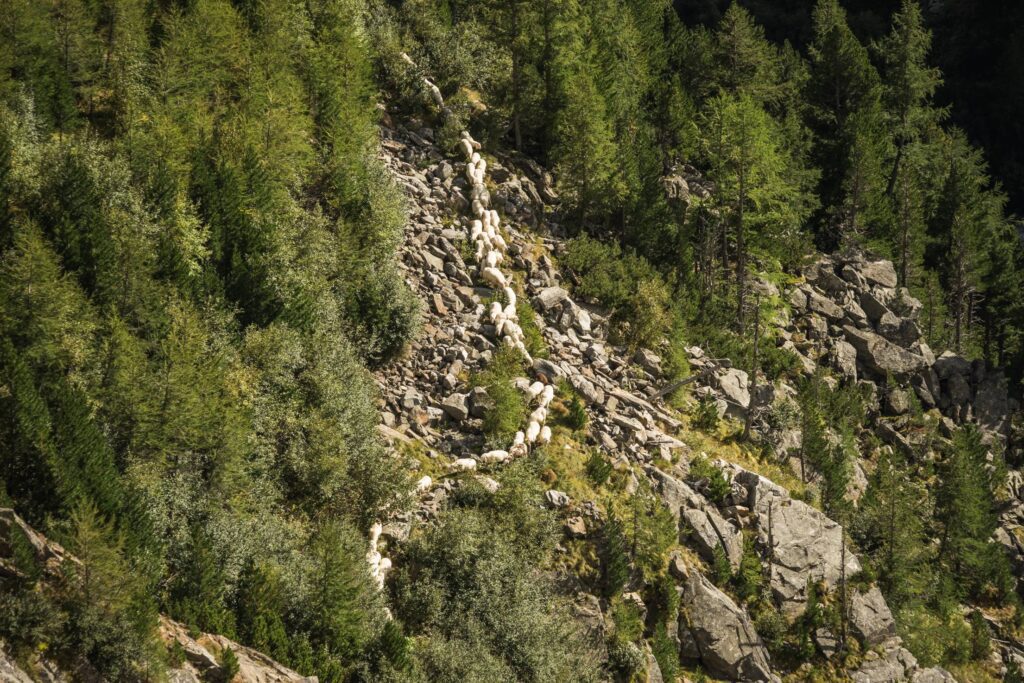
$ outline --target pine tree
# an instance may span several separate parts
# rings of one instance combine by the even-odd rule
[[[814,39],[809,49],[811,69],[806,91],[809,108],[809,124],[816,137],[814,160],[823,171],[818,189],[823,213],[819,222],[819,241],[823,247],[831,248],[851,242],[864,230],[866,223],[877,219],[883,190],[880,160],[885,153],[879,76],[870,62],[867,50],[858,41],[847,24],[845,12],[836,0],[819,0],[814,11]]]
[[[864,497],[861,501],[855,527],[862,530],[861,544],[872,560],[883,592],[893,609],[926,596],[930,588],[930,560],[925,523],[930,517],[928,494],[898,451],[883,449]]]
[[[629,579],[630,572],[628,550],[628,544],[621,521],[612,516],[605,524],[603,530],[601,557],[602,581],[602,588],[606,597],[610,597],[618,594]]]
[[[227,606],[225,599],[225,577],[221,553],[217,551],[214,540],[199,522],[193,522],[190,527],[190,542],[189,553],[182,566],[175,567],[176,577],[170,591],[168,607],[172,616],[201,631],[233,637],[235,629],[234,616]]]
[[[940,486],[937,495],[936,517],[943,526],[938,560],[943,571],[948,572],[961,593],[960,598],[991,599],[994,595],[1003,598],[1012,593],[1013,584],[1007,559],[1001,548],[990,540],[998,524],[994,493],[996,486],[995,475],[998,470],[988,462],[988,451],[977,428],[969,425],[960,430],[954,437],[953,446],[942,467]]]
[[[895,151],[888,174],[888,195],[893,196],[901,175],[901,167],[909,147],[919,142],[925,130],[945,117],[945,112],[935,107],[932,102],[933,96],[942,83],[941,71],[927,64],[931,45],[931,34],[924,25],[920,4],[912,0],[903,0],[900,11],[893,15],[891,32],[876,48],[882,62],[883,88],[883,101],[889,128],[894,140]]]
[[[287,661],[289,657],[289,640],[283,617],[286,607],[280,578],[267,565],[259,565],[251,557],[239,576],[234,601],[234,611],[239,637],[243,643],[280,661]]]

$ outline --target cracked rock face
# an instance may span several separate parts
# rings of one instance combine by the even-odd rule
[[[684,585],[681,603],[682,607],[679,626],[684,656],[698,659],[709,674],[717,678],[739,681],[761,681],[778,680],[771,672],[768,653],[745,611],[740,608],[726,595],[699,574],[692,573]]]

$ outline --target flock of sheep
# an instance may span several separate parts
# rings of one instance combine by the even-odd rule
[[[495,300],[489,307],[479,304],[477,313],[493,325],[501,344],[518,349],[528,363],[532,363],[517,311],[517,294],[511,285],[513,280],[499,268],[505,259],[507,244],[499,231],[500,217],[490,206],[490,196],[485,184],[487,162],[479,152],[481,145],[465,130],[456,146],[466,159],[465,174],[471,188],[471,219],[469,225],[469,235],[481,279],[496,291],[501,291],[504,304]],[[530,415],[526,430],[517,432],[508,450],[490,450],[476,458],[459,458],[451,465],[454,471],[471,471],[477,468],[478,462],[491,465],[502,464],[526,455],[533,444],[544,444],[550,441],[553,432],[546,424],[549,406],[554,397],[555,388],[552,384],[520,378],[515,384],[536,406]],[[370,549],[367,556],[371,574],[381,589],[392,564],[390,559],[382,556],[378,549],[378,542],[383,526],[377,521],[370,531]],[[441,109],[444,105],[440,90],[426,78],[422,79],[434,102]],[[430,476],[424,476],[416,483],[416,494],[422,494],[429,490],[434,482]],[[403,52],[402,57],[410,66],[416,64]]]

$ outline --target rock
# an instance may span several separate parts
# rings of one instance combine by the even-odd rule
[[[866,281],[871,284],[876,284],[888,288],[895,288],[898,282],[897,275],[892,262],[884,260],[868,262],[857,265],[857,269]]]
[[[836,340],[830,352],[830,357],[832,365],[846,378],[856,382],[857,376],[857,351],[851,344],[843,340]]]
[[[994,372],[989,374],[978,385],[973,405],[975,418],[980,426],[984,429],[999,433],[1006,433],[1009,423],[1010,408],[1008,392],[1005,377],[1000,373]]]
[[[738,532],[712,507],[706,510],[696,509],[689,509],[682,512],[682,517],[691,531],[690,538],[696,546],[698,553],[711,565],[715,559],[715,550],[721,547],[725,553],[733,570],[737,569],[742,558],[742,539]]]
[[[815,632],[813,636],[815,643],[820,651],[826,658],[830,658],[837,651],[838,645],[838,640],[831,631],[824,627],[819,627]]]
[[[24,671],[20,667],[12,658],[8,656],[0,642],[0,681],[7,683],[33,683],[33,679]]]
[[[914,673],[911,679],[912,683],[957,683],[955,677],[943,668],[939,667],[933,667],[926,669],[921,669]]]
[[[883,443],[886,443],[902,453],[907,458],[914,458],[916,454],[913,447],[907,439],[897,430],[887,422],[878,422],[875,427],[875,433]]]
[[[656,492],[676,519],[680,519],[683,508],[698,508],[704,504],[704,499],[699,495],[686,483],[653,466],[647,466],[644,471],[652,481]]]
[[[714,380],[718,388],[725,396],[728,402],[728,413],[738,416],[744,414],[750,402],[750,396],[748,386],[748,376],[746,372],[735,368],[730,368],[715,376]]]
[[[911,407],[910,396],[908,392],[902,389],[894,387],[887,392],[885,399],[885,404],[886,414],[894,416],[903,415],[910,411]]]
[[[941,380],[946,380],[955,375],[968,375],[971,371],[971,366],[969,361],[951,351],[946,351],[936,359],[933,368]]]
[[[581,374],[572,374],[569,379],[572,386],[588,404],[595,405],[600,405],[604,403],[605,397],[604,391]]]
[[[859,289],[864,289],[867,285],[866,281],[859,271],[850,264],[844,264],[840,271],[841,277],[856,288]]]
[[[729,598],[700,574],[692,573],[685,583],[681,598],[680,635],[687,634],[690,642],[694,645],[703,668],[713,677],[744,681],[766,681],[774,679],[769,662],[769,656],[747,614]]]
[[[926,364],[923,358],[904,349],[892,343],[875,333],[856,329],[848,325],[842,328],[848,342],[856,349],[861,362],[881,375],[890,374],[898,376],[909,376],[925,368]]]
[[[633,356],[633,360],[639,365],[656,378],[661,375],[661,358],[649,350],[640,347]]]
[[[826,297],[814,290],[808,290],[807,295],[808,307],[810,311],[826,317],[834,321],[841,321],[844,317],[845,313],[842,308]]]
[[[850,603],[850,624],[854,632],[866,645],[871,646],[879,644],[896,635],[895,622],[883,596],[875,585],[863,594],[858,591],[853,591]]]
[[[607,662],[608,658],[606,639],[606,627],[600,601],[596,596],[586,593],[577,594],[573,603],[573,612],[576,621],[581,624],[584,637],[588,643],[590,651],[594,652],[599,662]]]
[[[554,286],[545,288],[532,299],[532,303],[535,309],[543,313],[555,307],[568,297],[568,292],[560,287]]]
[[[566,535],[572,538],[583,538],[587,535],[588,531],[584,518],[581,516],[574,516],[567,519],[563,527]]]
[[[569,504],[570,500],[569,496],[563,492],[551,489],[545,492],[545,499],[549,505],[554,508],[561,508],[565,507]]]
[[[870,291],[861,291],[859,301],[860,306],[867,316],[872,322],[878,322],[887,315],[893,315],[887,306],[883,303]]]
[[[444,411],[449,417],[458,422],[467,419],[469,415],[469,411],[468,394],[457,393],[453,393],[442,402],[441,406]]]
[[[494,404],[483,387],[474,387],[468,395],[469,414],[475,418],[484,418],[488,410],[492,409]]]
[[[770,536],[774,544],[770,581],[770,587],[784,614],[791,617],[800,614],[806,601],[807,580],[824,580],[829,587],[836,588],[842,575],[842,527],[816,509],[799,500],[790,499],[784,489],[750,472],[759,481],[751,495],[754,499],[751,509],[757,514],[757,530],[759,547],[768,549]],[[850,577],[860,571],[860,562],[848,548],[846,554],[846,576]]]

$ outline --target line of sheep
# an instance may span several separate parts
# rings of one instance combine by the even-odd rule
[[[502,293],[504,304],[494,300],[489,307],[479,304],[477,313],[494,326],[501,344],[518,349],[528,363],[532,363],[516,308],[517,296],[511,280],[499,267],[504,262],[507,243],[499,231],[500,215],[490,207],[490,196],[485,183],[487,162],[479,153],[481,145],[464,130],[457,146],[466,159],[465,176],[471,187],[471,219],[469,225],[469,238],[475,249],[475,257],[481,279],[493,289]],[[531,445],[548,443],[553,435],[546,423],[549,406],[554,397],[556,387],[541,380],[532,381],[520,377],[515,384],[536,406],[530,415],[526,429],[517,431],[509,450],[490,450],[476,458],[459,458],[451,464],[453,471],[474,471],[479,463],[491,465],[504,464],[528,454]],[[370,532],[370,548],[366,556],[371,574],[381,589],[393,562],[379,553],[378,543],[382,530],[381,522],[374,522]],[[437,107],[443,110],[444,104],[439,88],[424,76],[423,82]],[[424,494],[433,487],[433,479],[425,475],[415,484],[416,495]],[[402,59],[412,67],[416,64],[403,52]]]

